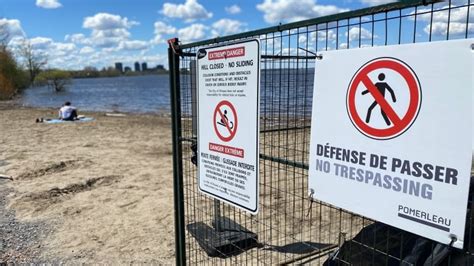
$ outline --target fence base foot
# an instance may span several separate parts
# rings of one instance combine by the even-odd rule
[[[220,217],[215,220],[220,224],[214,224],[217,222],[213,222],[213,228],[201,222],[192,223],[187,225],[187,229],[190,233],[209,256],[214,257],[220,257],[224,258],[240,254],[245,251],[258,246],[258,237],[257,235],[231,220],[225,217]]]

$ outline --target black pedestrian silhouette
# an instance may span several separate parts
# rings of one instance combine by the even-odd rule
[[[375,85],[380,93],[385,97],[385,90],[387,90],[390,92],[393,102],[396,102],[396,98],[394,92],[390,86],[385,82],[376,82]],[[369,106],[366,118],[366,123],[369,123],[371,115],[373,108],[378,105],[378,102],[374,100],[374,102]],[[381,113],[388,127],[391,123],[386,114],[381,107]],[[385,78],[385,74],[381,72],[378,76],[379,81],[383,81]],[[362,91],[362,95],[368,94],[369,90]]]
[[[233,129],[233,122],[228,120],[227,114],[227,110],[224,110],[224,113],[223,118],[220,119],[220,122],[217,122],[217,124],[221,125],[226,127],[226,124],[229,124],[229,129]],[[224,120],[225,118],[225,122]]]

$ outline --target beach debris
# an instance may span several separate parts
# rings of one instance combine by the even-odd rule
[[[105,113],[105,116],[112,117],[126,117],[126,114],[118,113]]]
[[[43,168],[31,170],[23,173],[18,176],[18,179],[31,179],[39,177],[46,175],[62,172],[76,167],[82,164],[84,165],[88,165],[92,163],[91,161],[87,160],[82,161],[76,160],[68,160],[66,161],[62,161],[53,163]]]
[[[111,185],[124,177],[120,175],[108,175],[105,176],[89,178],[82,182],[74,183],[70,184],[64,188],[54,187],[46,191],[30,193],[23,197],[35,201],[42,200],[46,200],[51,201],[54,203],[62,200],[61,196],[72,195],[82,192],[91,190],[98,187],[103,186],[107,186]]]
[[[2,174],[0,174],[0,179],[5,179],[13,181],[14,180],[13,177]]]

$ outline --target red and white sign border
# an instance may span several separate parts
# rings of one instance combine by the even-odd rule
[[[235,108],[231,102],[227,100],[221,100],[217,105],[215,109],[213,117],[214,123],[214,130],[217,136],[220,140],[224,142],[228,142],[232,140],[235,136],[237,132],[238,126],[238,120],[237,113]],[[223,115],[220,109],[223,106],[228,106],[231,111],[234,118],[234,125],[233,130],[228,127],[227,121],[225,121],[224,120],[225,126],[229,131],[230,135],[226,137],[222,135],[219,131],[217,126],[216,121],[218,114],[222,120],[223,116]]]
[[[418,77],[413,69],[405,62],[397,58],[391,57],[379,57],[369,61],[360,67],[356,72],[349,83],[346,95],[346,108],[349,118],[349,119],[356,129],[364,135],[375,140],[387,140],[395,138],[406,132],[413,124],[417,118],[421,108],[422,100],[422,93],[421,84]],[[407,112],[404,117],[411,116],[402,128],[397,130],[399,131],[394,133],[394,127],[383,129],[378,129],[368,126],[359,116],[355,108],[355,103],[350,102],[355,95],[359,81],[358,80],[362,71],[366,68],[383,61],[389,61],[393,63],[398,64],[406,69],[410,73],[413,78],[413,82],[407,82],[407,84],[412,83],[416,83],[417,100],[415,104],[410,103]],[[415,88],[409,86],[410,96],[413,97]],[[401,73],[394,69],[389,67],[383,67],[388,68],[397,72],[407,81],[405,77]],[[380,132],[391,132],[386,136],[381,136]],[[367,73],[374,71],[373,69]],[[357,80],[357,84],[353,83]],[[373,134],[373,132],[377,132],[377,134]],[[410,111],[412,114],[408,114]]]

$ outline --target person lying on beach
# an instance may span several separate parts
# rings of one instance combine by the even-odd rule
[[[59,119],[66,121],[73,121],[78,119],[77,110],[74,106],[73,107],[69,101],[68,101],[60,108],[59,113]]]

